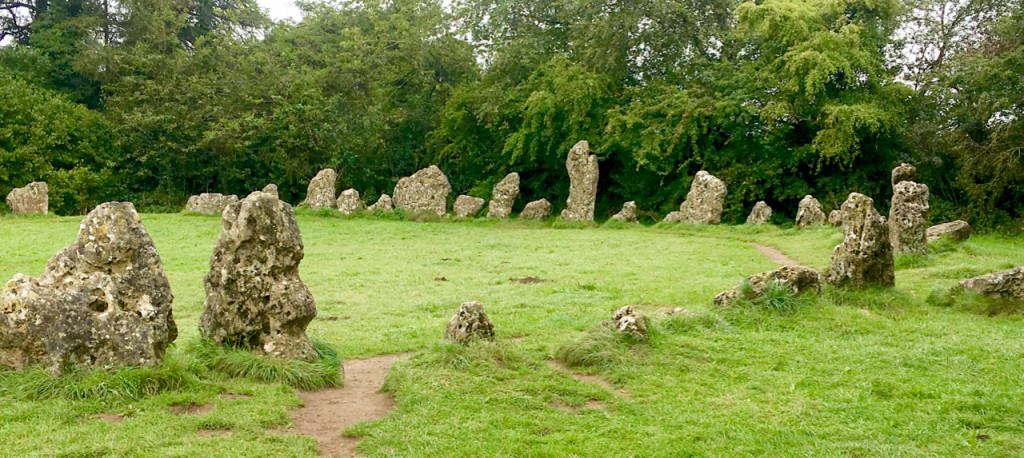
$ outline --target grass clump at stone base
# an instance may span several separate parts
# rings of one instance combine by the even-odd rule
[[[582,335],[560,346],[556,351],[554,355],[556,359],[571,367],[582,367],[605,368],[624,363],[634,358],[634,351],[643,344],[628,334],[617,331],[607,324],[602,323],[586,329]],[[651,320],[647,320],[649,334],[655,334],[654,326]]]
[[[340,368],[341,362],[336,351],[325,342],[314,340],[314,345],[318,358],[316,362],[310,362],[265,356],[248,349],[232,348],[222,346],[208,339],[198,339],[189,343],[188,350],[204,368],[230,377],[251,379],[259,382],[280,383],[303,390],[313,390],[342,385]]]

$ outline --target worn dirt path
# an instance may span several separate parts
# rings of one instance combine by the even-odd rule
[[[801,265],[797,261],[789,257],[777,248],[756,243],[750,242],[749,244],[760,252],[770,260],[781,266],[792,266]]]

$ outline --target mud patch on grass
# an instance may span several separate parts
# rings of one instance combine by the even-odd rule
[[[536,277],[529,276],[521,278],[510,278],[509,281],[513,283],[528,284],[532,284],[548,282],[550,280],[541,279]]]
[[[177,415],[204,415],[213,410],[213,406],[209,404],[204,404],[200,405],[195,403],[191,403],[183,405],[173,405],[169,407],[170,412]]]
[[[582,382],[601,386],[611,391],[616,394],[627,398],[631,398],[631,394],[626,389],[616,389],[614,384],[604,378],[597,375],[579,374],[574,372],[568,367],[562,363],[553,359],[547,361],[548,367],[565,373],[575,379]]]

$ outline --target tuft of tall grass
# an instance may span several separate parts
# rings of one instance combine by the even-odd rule
[[[632,336],[617,331],[610,326],[603,323],[587,329],[583,335],[560,346],[556,351],[554,355],[556,359],[571,367],[608,367],[619,364],[628,359],[634,346],[640,344]],[[658,331],[651,326],[647,329],[652,339]]]
[[[516,347],[503,340],[492,341],[479,339],[475,339],[465,345],[444,341],[438,342],[431,346],[430,351],[426,353],[425,362],[435,366],[459,370],[481,365],[495,365],[511,369],[520,368],[526,366],[526,360]]]
[[[247,349],[225,347],[207,339],[199,339],[189,343],[188,350],[205,369],[232,377],[245,378],[263,382],[282,383],[302,390],[312,390],[342,385],[341,362],[336,351],[325,342],[314,340],[314,345],[318,358],[316,362],[310,362],[265,356]]]

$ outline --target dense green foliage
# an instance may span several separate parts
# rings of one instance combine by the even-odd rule
[[[491,186],[511,170],[522,173],[522,202],[544,197],[558,205],[569,191],[563,156],[576,141],[587,138],[602,161],[598,215],[609,215],[623,200],[636,200],[642,210],[663,214],[680,203],[695,172],[705,169],[729,183],[726,221],[741,221],[756,200],[766,200],[784,220],[805,194],[813,194],[833,209],[852,191],[864,192],[885,203],[889,196],[888,172],[899,161],[915,162],[933,193],[933,219],[968,218],[978,226],[999,226],[1020,218],[1024,181],[1024,9],[1021,2],[918,0],[569,0],[464,0],[446,8],[431,0],[303,3],[304,17],[298,23],[268,21],[253,0],[0,1],[0,9],[21,19],[0,21],[9,45],[0,47],[0,195],[37,178],[52,182],[58,213],[80,212],[104,198],[130,199],[147,209],[177,209],[190,194],[209,191],[243,194],[274,181],[285,199],[298,202],[315,171],[328,166],[340,171],[340,188],[355,187],[369,200],[391,190],[398,178],[435,162],[446,172],[456,192],[489,197]]]

